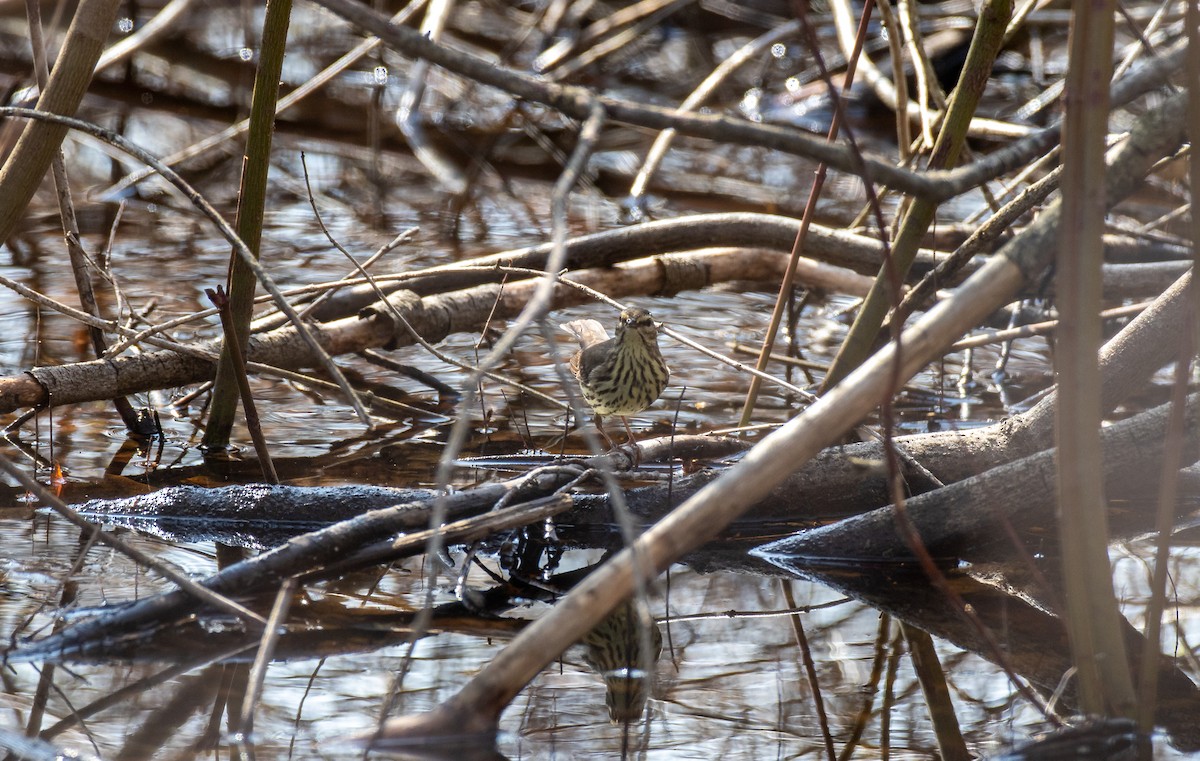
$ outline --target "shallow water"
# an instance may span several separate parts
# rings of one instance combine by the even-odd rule
[[[534,681],[503,714],[498,750],[511,758],[640,757],[660,759],[825,757],[819,721],[779,578],[758,572],[702,571],[681,563],[653,588],[649,604],[666,638],[645,720],[626,727],[610,724],[602,681],[576,647]],[[280,125],[264,239],[264,263],[283,288],[332,280],[352,270],[321,234],[305,196],[299,151],[304,150],[313,190],[329,232],[361,259],[411,225],[421,232],[386,258],[380,271],[403,271],[542,242],[548,237],[552,160],[523,165],[529,142],[495,160],[511,177],[483,171],[478,190],[462,211],[397,141],[390,121],[407,63],[385,53],[363,71],[338,80],[331,99]],[[453,694],[545,605],[531,600],[491,623],[448,616],[434,634],[407,647],[409,614],[427,601],[426,560],[416,559],[313,588],[294,602],[296,642],[267,671],[250,741],[262,758],[361,758],[349,737],[372,729],[409,658],[393,713],[423,712]],[[221,683],[247,666],[253,652],[227,635],[234,627],[218,619],[114,656],[55,667],[42,729],[140,682],[124,699],[52,735],[60,748],[112,758],[229,756]],[[862,722],[854,758],[882,758],[884,714],[889,759],[927,759],[937,754],[936,738],[909,658],[896,656],[894,683],[886,690],[886,661],[896,649],[897,624],[818,581],[789,580],[804,623],[835,748],[847,747]],[[293,460],[285,474],[289,483],[431,486],[447,432],[447,416],[419,424],[406,419],[369,434],[343,402],[278,379],[258,376],[251,381],[274,457]],[[60,607],[70,622],[96,606],[146,597],[171,586],[107,549],[91,548],[80,561],[78,531],[29,507],[16,493],[0,518],[0,638],[47,634]],[[69,501],[130,492],[132,478],[156,487],[186,477],[207,485],[221,482],[199,452],[204,399],[173,408],[180,391],[141,393],[133,402],[159,411],[164,435],[120,470],[109,465],[125,441],[123,427],[107,401],[57,408],[24,425],[20,438],[38,456],[62,465]],[[128,201],[110,253],[117,284],[133,309],[155,322],[209,306],[203,291],[224,281],[229,248],[183,200],[152,185]],[[805,198],[812,167],[765,151],[680,142],[648,207],[659,217],[715,208],[795,211]],[[906,431],[975,426],[1004,417],[1050,381],[1045,340],[1018,341],[1002,375],[991,375],[998,355],[987,348],[969,358],[974,377],[959,383],[965,356],[956,354],[918,375],[901,399],[899,426]],[[992,662],[943,641],[936,642],[957,716],[972,753],[993,754],[1026,739],[1045,724]],[[129,137],[164,155],[225,127],[246,91],[248,76],[189,82],[204,98],[185,107],[142,107],[155,64],[145,61],[124,97],[88,100],[84,115],[98,120],[127,115]],[[660,403],[633,419],[635,429],[713,430],[734,424],[748,384],[745,377],[666,339],[661,342],[675,381]],[[775,298],[772,284],[731,284],[696,293],[630,299],[676,330],[720,352],[735,342],[757,346]],[[489,382],[471,414],[475,430],[465,455],[556,449],[565,424],[565,413]],[[0,289],[0,374],[89,358],[85,338],[74,324]],[[612,228],[627,214],[622,199],[649,139],[617,126],[614,144],[593,157],[590,184],[571,198],[572,234]],[[70,304],[74,292],[48,196],[36,202],[17,245],[0,263],[0,273]],[[1175,551],[1165,649],[1194,674],[1200,631],[1199,557],[1192,546]],[[73,180],[77,183],[90,251],[104,249],[115,206],[94,200],[111,181],[109,160],[84,144],[69,148]],[[239,13],[227,9],[192,22],[193,72],[218,59],[245,75]],[[845,296],[814,297],[795,329],[808,359],[828,363],[845,330]],[[552,396],[563,393],[541,336],[525,335],[498,370]],[[1112,548],[1124,613],[1138,627],[1147,594],[1147,543],[1132,542]],[[433,97],[442,121],[473,119],[480,132],[507,113],[489,91],[466,98],[439,78]],[[5,673],[6,729],[29,727],[43,666],[15,662]],[[197,578],[218,568],[213,545],[174,543],[124,532],[123,538]],[[231,215],[237,159],[191,174],[224,213]],[[301,81],[341,38],[305,35],[284,76]],[[342,365],[432,406],[435,394],[358,358],[343,358]],[[838,177],[821,212],[830,219],[850,219],[862,205],[858,183]],[[764,386],[754,422],[780,424],[802,406],[800,399]],[[467,375],[412,347],[392,355],[460,388]],[[471,363],[482,353],[476,334],[450,336],[439,348]],[[598,550],[568,549],[552,570],[560,572],[598,561]],[[556,310],[550,319],[613,318],[607,306]],[[434,604],[454,604],[454,579],[443,572],[431,592]],[[213,318],[174,331],[179,340],[217,335]],[[940,210],[946,221],[957,220],[981,203],[974,194]],[[369,118],[378,118],[386,134],[380,152],[365,148]],[[859,125],[873,148],[886,145],[890,132],[865,122]],[[250,436],[239,425],[234,445],[250,460]],[[491,475],[463,469],[455,476],[460,487]],[[621,70],[607,72],[622,88],[641,81]],[[492,582],[476,567],[467,584],[481,590]],[[716,33],[704,44],[727,52],[731,43]],[[501,559],[489,551],[480,562],[500,574]],[[1156,758],[1185,757],[1159,741]],[[729,92],[721,104],[735,109],[745,93]],[[306,14],[295,19],[294,31],[318,22]],[[222,667],[210,647],[233,653]],[[383,104],[383,117],[368,110],[373,96]],[[377,64],[387,70],[382,82],[369,74]],[[784,80],[767,62],[764,78]]]
[[[739,758],[823,756],[819,725],[789,618],[779,613],[784,604],[777,578],[731,573],[699,574],[681,567],[671,572],[669,600],[658,583],[652,606],[666,640],[646,718],[626,728],[609,723],[601,678],[583,663],[578,646],[534,681],[503,714],[498,749],[510,758],[536,758],[618,754],[624,743],[651,758],[701,758],[711,754]],[[254,750],[266,757],[350,759],[361,754],[345,741],[353,734],[370,730],[409,650],[401,644],[358,651],[353,636],[271,664],[255,716]],[[158,641],[178,656],[166,662],[73,663],[57,670],[44,727],[87,705],[196,657],[187,673],[155,686],[143,686],[113,708],[98,713],[55,736],[55,744],[85,752],[93,746],[103,758],[133,758],[130,739],[168,722],[171,731],[157,742],[173,758],[206,734],[212,695],[198,684],[216,676],[195,643]],[[876,611],[814,582],[791,581],[816,666],[834,745],[841,748],[862,711],[867,711],[858,757],[878,758],[881,702],[877,657],[894,647],[895,625],[883,623]],[[44,600],[54,607],[77,549],[75,531],[40,520],[3,522],[3,551],[7,559],[5,594],[0,600],[0,626],[10,633],[31,616],[25,635],[53,622],[34,607]],[[1020,700],[996,665],[942,642],[939,649],[961,728],[974,752],[996,753],[1041,725],[1040,716]],[[451,695],[506,642],[505,627],[499,624],[486,631],[446,631],[416,643],[397,704],[400,713],[425,711]],[[391,614],[403,614],[423,602],[422,562],[403,562],[380,579],[359,577],[313,593],[304,608],[331,629],[341,620],[388,630]],[[166,585],[105,550],[92,550],[75,577],[79,583],[72,611],[166,589]],[[890,758],[923,759],[936,755],[935,739],[908,658],[898,659],[890,715]],[[1189,571],[1200,558],[1195,552],[1181,552],[1176,563],[1175,649],[1194,639],[1200,593]],[[127,536],[130,541],[196,575],[213,569],[211,550],[201,546],[172,546]],[[5,687],[14,718],[25,714],[40,671],[31,664],[14,664]],[[1139,561],[1119,550],[1118,572],[1128,613],[1136,626],[1145,573]],[[514,621],[538,614],[540,603],[512,611]],[[1163,743],[1155,758],[1177,758]],[[435,602],[450,603],[448,590],[440,587]],[[564,566],[583,559],[568,552]],[[232,661],[246,663],[248,652]]]

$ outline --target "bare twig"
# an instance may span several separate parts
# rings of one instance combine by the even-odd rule
[[[278,484],[280,481],[269,453],[269,449],[264,435],[247,374],[247,365],[242,346],[232,322],[228,297],[219,285],[216,289],[206,289],[205,293],[213,304],[218,308],[225,334],[234,376],[242,403],[246,423],[250,433],[264,478],[267,483]]]

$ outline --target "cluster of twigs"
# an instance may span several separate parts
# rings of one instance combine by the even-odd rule
[[[294,103],[276,92],[291,6],[282,0],[267,6],[236,228],[179,174],[122,136],[75,118],[119,5],[109,0],[83,0],[35,109],[8,106],[0,114],[30,120],[0,173],[0,234],[7,239],[49,167],[65,187],[58,149],[68,129],[87,133],[140,160],[196,205],[234,249],[229,298],[214,294],[225,329],[222,340],[181,345],[164,337],[171,323],[139,331],[100,315],[93,304],[75,310],[5,278],[4,285],[91,327],[97,360],[0,377],[0,412],[112,398],[217,379],[205,444],[226,443],[239,403],[254,415],[246,372],[283,374],[318,365],[369,428],[385,401],[358,394],[331,357],[379,348],[432,343],[504,319],[509,327],[467,371],[458,410],[471,411],[484,378],[508,382],[494,370],[526,330],[548,331],[549,310],[598,298],[697,289],[734,279],[779,282],[779,299],[754,368],[718,356],[753,378],[740,424],[753,424],[759,383],[809,393],[768,373],[777,332],[797,283],[864,297],[854,324],[813,403],[638,536],[613,473],[619,458],[556,466],[507,482],[369,513],[229,566],[200,584],[172,575],[179,589],[63,630],[25,649],[23,657],[68,652],[90,641],[189,614],[198,598],[264,632],[258,672],[270,657],[274,628],[296,586],[421,551],[437,556],[445,545],[540,520],[572,507],[569,491],[593,475],[605,485],[628,545],[528,627],[456,696],[429,714],[389,720],[374,740],[385,747],[432,735],[494,735],[501,711],[545,666],[685,554],[712,539],[815,457],[840,457],[831,447],[878,408],[882,426],[872,453],[884,474],[872,515],[834,525],[774,551],[813,554],[820,546],[855,547],[916,562],[966,619],[930,549],[967,557],[972,537],[994,536],[997,518],[935,528],[968,494],[1019,523],[1033,499],[996,503],[1013,475],[1040,478],[1041,517],[1059,508],[1065,603],[1058,611],[1070,630],[1081,710],[1153,722],[1158,633],[1169,535],[1176,513],[1178,472],[1196,457],[1186,389],[1196,313],[1188,263],[1158,264],[1138,288],[1157,297],[1118,336],[1101,346],[1099,317],[1106,278],[1114,294],[1130,297],[1129,271],[1099,255],[1122,244],[1104,230],[1104,215],[1134,192],[1200,130],[1200,11],[1189,1],[1174,40],[1112,83],[1113,9],[1074,13],[1063,121],[1039,126],[978,117],[998,52],[1027,24],[1037,3],[986,2],[976,20],[961,76],[949,98],[938,91],[911,2],[877,8],[890,32],[891,78],[862,54],[871,32],[871,2],[856,21],[842,0],[831,1],[847,86],[860,75],[895,113],[901,150],[895,160],[862,151],[842,111],[840,95],[805,8],[743,47],[676,108],[646,105],[567,81],[678,4],[648,1],[569,32],[570,3],[552,4],[538,75],[468,51],[444,39],[452,2],[431,2],[419,31],[403,25],[416,3],[392,19],[351,0],[319,0],[320,5],[374,38],[338,64],[379,44],[417,61],[400,128],[422,165],[451,193],[467,193],[470,180],[426,134],[420,106],[429,65],[579,123],[552,196],[550,243],[460,264],[376,277],[356,265],[356,279],[291,292],[279,289],[258,258],[274,114]],[[675,135],[766,149],[814,161],[820,169],[800,218],[742,212],[682,217],[571,239],[567,205],[605,131],[616,123],[657,131],[658,139],[632,191],[641,197]],[[892,400],[900,386],[1017,297],[1040,291],[1055,264],[1060,389],[1009,425],[949,439],[895,440]],[[1131,672],[1112,588],[1103,486],[1160,467],[1156,593],[1141,667]],[[697,109],[738,65],[792,35],[806,44],[835,109],[828,136]],[[992,216],[949,256],[925,244],[940,202],[1000,183]],[[866,232],[828,228],[814,218],[827,170],[856,176],[865,190]],[[1172,405],[1100,436],[1100,420],[1172,360],[1177,368]],[[446,487],[471,428],[469,413],[454,417],[437,475]],[[1098,128],[1116,107],[1129,107],[1127,132],[1117,138]],[[62,514],[79,518],[7,462],[6,471]],[[250,319],[257,284],[283,315]],[[309,290],[339,291],[305,315],[294,304]],[[277,593],[270,621],[245,602],[268,590]],[[979,157],[966,152],[972,135],[1006,143]],[[273,481],[265,437],[254,431],[265,480]],[[990,457],[955,460],[951,448],[987,448]],[[919,476],[929,493],[910,501],[904,479]],[[906,92],[905,65],[916,71],[917,101]],[[902,195],[895,222],[889,221],[888,194]],[[132,430],[139,424],[127,402],[121,412]],[[128,551],[115,537],[97,533],[98,540]],[[1162,94],[1182,70],[1183,88]],[[1136,47],[1149,46],[1157,16]],[[1192,188],[1200,184],[1200,170],[1188,166]],[[77,265],[88,283],[86,256]]]

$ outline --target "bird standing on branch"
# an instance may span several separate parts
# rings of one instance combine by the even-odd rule
[[[581,349],[570,359],[570,368],[578,380],[583,398],[595,413],[595,424],[610,448],[616,447],[602,427],[602,417],[613,415],[621,416],[628,435],[628,443],[636,443],[626,416],[646,410],[660,395],[666,387],[669,379],[669,370],[660,352],[657,341],[657,327],[649,311],[631,306],[620,313],[615,336],[610,338],[602,324],[591,318],[564,323],[561,327],[577,339]]]

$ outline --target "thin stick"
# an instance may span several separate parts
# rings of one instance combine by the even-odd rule
[[[226,338],[232,370],[242,402],[245,420],[250,433],[265,481],[271,484],[279,484],[280,480],[272,461],[247,375],[247,366],[241,341],[237,334],[230,308],[229,298],[220,285],[215,289],[206,289],[205,293],[218,309]]]
[[[778,293],[754,369],[760,373],[765,372],[793,288],[798,262],[820,198],[828,172],[828,166],[822,162],[817,168],[804,209],[799,228]],[[830,142],[836,140],[841,130],[844,113],[839,101],[849,90],[853,83],[858,61],[865,43],[870,16],[870,2],[864,10],[853,48],[849,55],[845,81],[840,93],[830,86],[829,95],[835,104],[831,123],[826,136]],[[738,426],[744,428],[750,424],[761,385],[761,377],[755,373],[751,378],[744,402]],[[800,26],[806,29],[807,19],[802,15]],[[810,52],[819,59],[820,52],[814,48]]]
[[[246,692],[243,698],[239,731],[245,736],[252,735],[254,714],[258,698],[261,694],[267,671],[286,620],[292,599],[298,583],[296,577],[289,577],[283,581],[277,593],[249,674]]]

